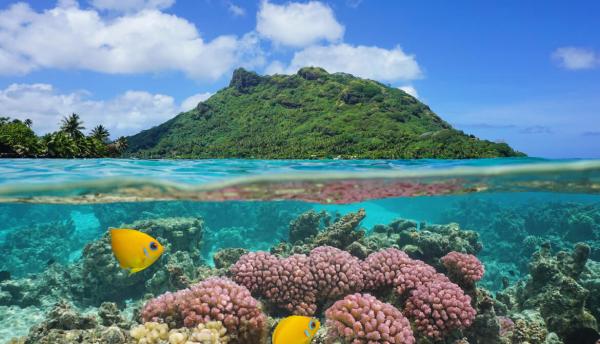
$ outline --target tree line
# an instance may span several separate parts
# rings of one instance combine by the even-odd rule
[[[40,158],[89,158],[112,157],[120,156],[127,148],[127,139],[123,136],[111,142],[109,131],[102,125],[97,125],[86,136],[83,132],[85,128],[79,114],[74,113],[63,118],[59,130],[42,136],[37,136],[31,128],[33,122],[29,119],[23,120],[0,117],[0,158],[17,158],[21,157]]]

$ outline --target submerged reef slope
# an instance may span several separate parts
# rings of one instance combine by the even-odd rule
[[[482,284],[493,290],[499,290],[505,282],[515,282],[529,273],[529,258],[545,243],[549,243],[553,251],[571,250],[576,243],[583,242],[590,246],[590,259],[600,262],[600,204],[569,202],[541,202],[534,199],[527,203],[527,206],[501,203],[475,197],[458,202],[446,212],[442,219],[444,221],[456,221],[464,228],[477,230],[483,242],[488,243],[479,256],[486,264],[486,277]]]
[[[191,110],[179,114],[167,122],[127,138],[129,156],[148,158],[226,158],[309,159],[329,157],[358,158],[465,158],[523,156],[505,144],[482,140],[453,128],[418,100],[399,89],[343,73],[331,74],[320,68],[301,68],[296,75],[263,76],[241,69],[234,71],[230,84]]]
[[[598,325],[597,320],[586,307],[586,302],[591,292],[582,285],[581,274],[586,268],[590,250],[589,246],[582,244],[577,244],[572,252],[561,251],[555,256],[550,255],[550,245],[545,245],[533,255],[533,258],[529,265],[530,277],[499,293],[499,298],[513,311],[533,310],[538,312],[543,319],[549,331],[555,332],[561,337],[573,343],[586,341],[585,333],[593,333],[598,334]],[[596,308],[595,300],[590,300],[589,305]]]
[[[270,334],[279,320],[291,313],[318,317],[323,325],[312,341],[317,344],[382,343],[560,344],[595,344],[600,338],[598,323],[600,308],[600,263],[594,260],[594,248],[586,243],[575,244],[554,253],[550,243],[538,245],[526,259],[526,273],[514,281],[505,281],[504,287],[496,291],[485,289],[483,282],[489,269],[477,257],[488,249],[481,231],[466,230],[457,224],[434,225],[402,219],[368,229],[361,226],[362,220],[368,215],[364,209],[342,215],[308,211],[290,220],[275,244],[270,238],[257,237],[264,242],[250,246],[215,249],[215,267],[208,266],[203,259],[207,228],[203,219],[191,217],[162,218],[132,221],[131,225],[156,237],[166,248],[164,257],[142,275],[124,278],[107,248],[107,238],[103,237],[89,244],[79,259],[66,265],[56,263],[40,274],[23,278],[10,278],[0,282],[0,306],[11,312],[37,307],[46,313],[46,320],[33,326],[26,336],[14,339],[12,343],[157,343],[270,343]],[[268,251],[256,251],[257,246],[265,246],[268,241],[272,243]]]

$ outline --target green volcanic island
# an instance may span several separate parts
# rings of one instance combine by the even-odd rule
[[[393,159],[428,158],[477,158],[523,156],[506,144],[482,140],[455,129],[431,111],[429,107],[403,91],[377,82],[342,73],[330,74],[320,68],[308,67],[300,70],[294,75],[261,76],[243,69],[236,69],[229,85],[190,111],[182,113],[162,124],[129,137],[127,156],[143,158],[248,158],[281,159],[354,158]]]

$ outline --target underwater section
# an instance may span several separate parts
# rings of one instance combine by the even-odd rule
[[[200,182],[197,186],[218,197],[205,199],[149,199],[142,201],[125,201],[109,192],[94,199],[108,189],[95,189],[93,180],[82,190],[70,184],[45,184],[42,189],[0,202],[0,342],[12,343],[269,343],[277,322],[291,315],[314,317],[322,325],[311,334],[313,343],[585,343],[595,344],[600,338],[600,201],[597,170],[585,164],[572,165],[564,171],[535,162],[544,172],[520,169],[473,171],[458,176],[455,170],[431,168],[402,171],[403,178],[376,178],[368,173],[353,179],[308,177],[303,180],[268,178]],[[143,270],[133,273],[121,267],[111,246],[110,228],[133,228],[152,237],[165,248],[161,256]],[[147,192],[138,184],[120,190],[129,195]],[[182,196],[181,189],[165,189],[169,195]],[[14,183],[4,182],[3,196]],[[448,182],[461,188],[439,188]],[[54,202],[47,202],[50,189]]]

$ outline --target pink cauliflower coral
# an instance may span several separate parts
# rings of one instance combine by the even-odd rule
[[[472,286],[484,276],[484,267],[477,257],[473,255],[456,252],[452,251],[441,258],[442,263],[448,271],[450,279],[463,286]]]
[[[469,296],[464,294],[463,290],[457,285],[449,281],[435,280],[413,290],[405,305],[405,312],[406,316],[414,321],[417,331],[426,336],[436,339],[440,339],[452,331],[458,329],[463,329],[469,327],[475,318],[476,312],[470,304],[471,300]]]
[[[147,302],[141,312],[141,317],[145,321],[175,322],[175,326],[183,325],[187,327],[193,327],[201,323],[206,323],[210,321],[221,321],[232,338],[234,343],[262,343],[266,335],[266,317],[262,311],[258,302],[254,299],[246,288],[224,278],[210,278],[189,288],[173,293],[167,293]]]
[[[266,252],[251,252],[241,256],[237,262],[230,269],[233,274],[233,280],[239,284],[244,286],[249,289],[251,293],[262,295],[265,291],[279,276],[278,258]]]
[[[398,309],[389,304],[381,302],[374,297],[368,294],[361,294],[357,293],[345,297],[345,298],[334,303],[325,313],[327,321],[328,335],[331,339],[338,338],[342,338],[346,342],[356,344],[374,344],[378,343],[401,344],[412,344],[416,342],[409,322]]]
[[[398,295],[405,296],[411,291],[422,285],[435,281],[449,281],[445,275],[436,272],[436,270],[431,266],[419,260],[411,260],[410,262],[400,267],[396,273],[396,277],[393,283],[395,290]]]
[[[363,264],[366,276],[365,288],[369,290],[375,290],[381,288],[392,286],[402,268],[413,263],[413,260],[403,251],[393,248],[388,248],[371,254],[366,258]]]
[[[448,281],[447,277],[441,274],[437,273],[433,267],[421,261],[412,259],[403,251],[393,248],[390,248],[370,254],[365,260],[363,265],[365,270],[366,279],[365,284],[367,289],[372,290],[376,290],[381,288],[394,287],[397,294],[402,296],[406,296],[408,292],[426,283],[436,280]]]
[[[316,301],[317,297],[316,284],[310,268],[310,261],[306,255],[297,254],[278,261],[278,278],[273,280],[265,292],[265,297],[269,300],[295,314],[302,315],[311,315],[315,313],[317,308]]]
[[[337,300],[338,298],[353,292],[362,290],[364,279],[361,261],[347,252],[330,246],[320,246],[311,251],[309,257],[311,270],[316,283],[317,295],[320,300]]]
[[[284,259],[280,259],[266,252],[244,254],[231,268],[234,280],[251,290],[255,295],[263,297],[278,306],[298,315],[312,315],[316,310],[317,292],[316,283],[311,271],[309,258],[305,255],[293,255]]]

